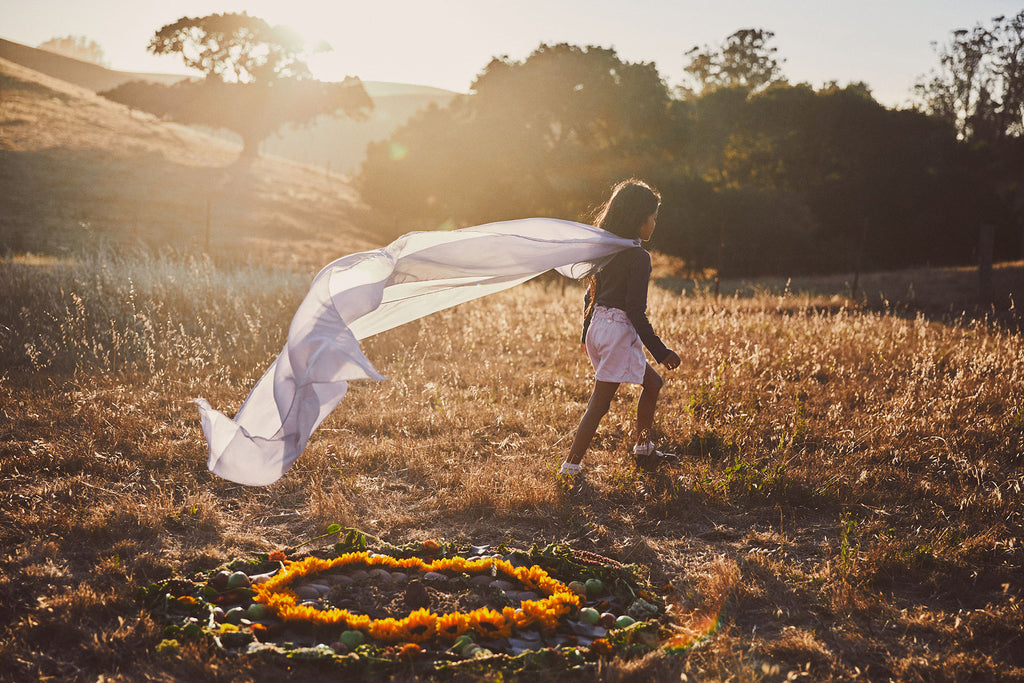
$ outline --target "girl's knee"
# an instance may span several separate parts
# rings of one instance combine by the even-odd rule
[[[645,375],[643,388],[646,390],[655,393],[659,393],[664,384],[664,381],[658,373],[648,366],[648,370]]]

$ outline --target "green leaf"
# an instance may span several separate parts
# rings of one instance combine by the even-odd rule
[[[333,534],[337,533],[341,531],[341,526],[338,524],[330,524],[327,529],[327,534]]]

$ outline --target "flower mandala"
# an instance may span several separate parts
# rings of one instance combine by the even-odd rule
[[[509,637],[514,629],[535,626],[553,630],[561,617],[580,607],[580,599],[569,587],[553,578],[541,567],[516,567],[504,560],[455,557],[426,561],[416,557],[401,559],[364,552],[351,552],[330,560],[311,557],[285,565],[284,569],[266,582],[256,586],[254,601],[265,605],[284,622],[307,622],[321,626],[335,626],[362,631],[381,642],[425,642],[436,636],[453,641],[470,630],[483,638]],[[439,615],[424,609],[415,610],[403,618],[372,619],[367,616],[336,608],[323,610],[311,605],[299,604],[299,597],[288,587],[299,578],[308,577],[334,569],[354,567],[381,568],[424,572],[451,572],[474,575],[496,572],[519,581],[528,589],[539,590],[548,596],[542,599],[522,601],[519,608],[506,607],[500,611],[484,607],[466,613],[458,612]]]
[[[476,676],[499,670],[513,676],[551,667],[596,672],[602,658],[639,655],[672,640],[672,632],[666,623],[665,604],[638,568],[562,545],[520,550],[449,544],[436,541],[416,542],[399,547],[380,542],[385,552],[371,552],[364,533],[332,526],[327,535],[339,534],[333,551],[301,557],[293,549],[265,554],[186,579],[171,579],[151,585],[141,593],[157,616],[165,621],[165,642],[207,638],[224,650],[244,655],[327,661],[359,675],[391,673],[393,665]]]

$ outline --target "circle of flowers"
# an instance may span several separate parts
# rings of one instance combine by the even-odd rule
[[[303,621],[322,626],[335,626],[362,631],[375,640],[387,642],[424,642],[436,636],[452,641],[470,630],[484,637],[508,637],[513,629],[537,626],[543,629],[554,629],[561,617],[580,606],[580,599],[568,586],[553,578],[540,566],[514,567],[509,561],[488,558],[472,559],[457,557],[436,559],[428,562],[416,557],[402,559],[365,552],[351,552],[332,559],[310,557],[284,565],[283,570],[265,582],[255,586],[255,601],[265,604],[284,621]],[[310,605],[298,604],[298,597],[289,586],[297,579],[329,570],[354,565],[402,570],[414,569],[426,572],[450,571],[459,573],[480,574],[494,570],[519,581],[530,590],[538,590],[548,596],[542,599],[522,601],[518,608],[507,606],[500,611],[485,607],[467,612],[455,612],[438,615],[425,608],[414,610],[407,617],[375,619],[338,608],[322,610]]]

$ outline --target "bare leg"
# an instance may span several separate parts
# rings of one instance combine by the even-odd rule
[[[660,376],[648,362],[644,375],[642,392],[637,405],[636,438],[636,445],[646,444],[650,439],[657,399],[664,382]]]
[[[591,442],[601,420],[608,411],[615,393],[619,385],[618,383],[595,381],[595,385],[585,413],[582,418],[578,427],[566,461],[571,464],[579,464]]]

